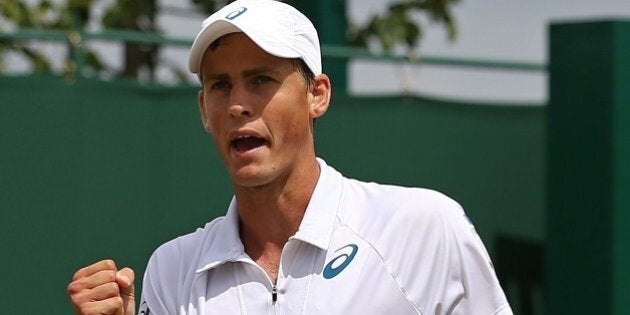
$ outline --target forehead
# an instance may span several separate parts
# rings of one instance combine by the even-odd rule
[[[257,61],[261,61],[275,63],[291,63],[291,59],[274,56],[268,53],[262,49],[247,36],[243,33],[231,33],[221,37],[211,44],[206,50],[203,56],[202,63],[202,69],[206,63],[216,63],[215,65],[227,64],[231,62],[240,63],[245,63]]]
[[[235,32],[233,33],[229,33],[220,37],[210,44],[205,53],[211,52],[215,52],[220,49],[229,49],[236,50],[245,48],[246,49],[254,49],[266,53],[263,49],[258,46],[253,40],[244,33],[240,32]]]

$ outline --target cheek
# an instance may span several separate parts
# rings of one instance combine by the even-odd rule
[[[211,133],[216,136],[222,132],[225,120],[222,116],[223,112],[215,106],[208,106],[206,111],[207,115],[207,122],[211,129]]]
[[[278,127],[283,133],[282,138],[287,142],[302,142],[305,137],[309,136],[308,131],[310,130],[309,125],[309,116],[307,110],[288,110],[281,113],[275,113],[273,121],[274,125]]]

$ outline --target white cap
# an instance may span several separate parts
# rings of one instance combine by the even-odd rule
[[[290,5],[275,0],[237,0],[224,7],[210,16],[202,22],[202,29],[198,34],[191,47],[189,58],[189,70],[193,73],[199,73],[203,56],[209,45],[217,39],[229,33],[242,32],[246,35],[262,49],[272,55],[283,58],[301,58],[315,75],[322,74],[321,55],[317,32],[309,19]]]

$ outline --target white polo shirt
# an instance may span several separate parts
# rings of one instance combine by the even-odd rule
[[[459,205],[448,197],[431,190],[366,183],[346,178],[319,159],[321,174],[298,231],[283,248],[277,283],[273,284],[265,272],[245,252],[238,233],[237,202],[233,199],[225,216],[216,219],[195,232],[167,242],[156,250],[149,261],[144,277],[140,315],[201,314],[467,314],[513,314],[498,283],[488,255],[480,239]]]

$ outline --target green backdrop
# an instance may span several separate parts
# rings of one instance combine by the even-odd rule
[[[630,168],[630,20],[559,23],[550,26],[549,104],[537,107],[516,107],[509,104],[469,104],[408,97],[355,98],[335,91],[330,112],[316,123],[318,154],[349,177],[388,183],[434,188],[451,196],[463,205],[490,251],[515,314],[557,314],[627,314],[630,252],[629,206]],[[107,257],[135,268],[140,278],[149,255],[160,243],[195,229],[225,211],[231,195],[229,182],[208,136],[203,132],[197,113],[196,89],[155,87],[84,79],[69,85],[59,77],[0,77],[0,269],[5,273],[0,285],[0,314],[68,314],[71,310],[64,290],[76,268]]]
[[[59,77],[25,77],[0,77],[0,268],[5,274],[1,285],[0,308],[3,314],[69,314],[70,309],[65,289],[75,269],[103,258],[113,258],[122,265],[132,266],[141,278],[147,258],[158,245],[176,236],[191,231],[225,211],[231,197],[230,183],[210,139],[204,132],[197,114],[196,88],[153,88],[130,84],[84,79],[69,85]],[[434,188],[451,196],[463,205],[493,255],[497,236],[503,235],[542,242],[544,230],[544,107],[517,107],[498,104],[463,104],[416,98],[396,97],[358,98],[335,92],[330,112],[316,123],[318,154],[347,176],[380,182]]]

